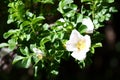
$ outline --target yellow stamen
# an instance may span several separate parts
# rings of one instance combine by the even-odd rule
[[[86,47],[85,42],[85,40],[79,40],[76,45],[76,47],[79,49],[77,50],[82,50]]]
[[[44,57],[43,56],[42,54],[38,54],[37,56],[40,60]]]

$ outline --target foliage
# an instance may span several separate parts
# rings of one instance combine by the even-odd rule
[[[9,14],[7,24],[15,23],[15,29],[11,29],[3,35],[5,39],[9,39],[7,43],[2,43],[1,42],[0,47],[8,47],[11,51],[16,50],[17,55],[15,57],[13,61],[13,64],[19,67],[29,68],[31,66],[35,69],[34,73],[35,77],[39,76],[41,75],[37,75],[39,70],[45,70],[47,73],[47,77],[48,79],[54,77],[54,76],[59,74],[58,70],[62,59],[67,60],[69,59],[71,52],[68,52],[65,47],[66,43],[66,41],[68,41],[71,31],[74,29],[78,30],[82,35],[85,35],[87,26],[86,26],[82,24],[82,20],[87,17],[91,18],[93,22],[94,26],[94,30],[92,34],[88,34],[91,36],[91,46],[90,50],[87,55],[87,58],[83,61],[74,60],[81,66],[79,67],[84,67],[85,63],[89,62],[88,60],[90,59],[91,55],[95,53],[95,49],[94,48],[98,47],[102,47],[101,40],[104,37],[98,32],[98,28],[102,27],[103,25],[104,27],[103,22],[109,20],[112,12],[116,12],[116,8],[109,6],[109,5],[115,1],[113,0],[103,0],[105,1],[99,0],[79,0],[77,4],[76,5],[74,0],[28,0],[24,1],[20,0],[15,0],[8,3],[9,11],[8,9]],[[38,48],[38,52],[36,52],[32,49]],[[42,53],[39,52],[41,51]]]

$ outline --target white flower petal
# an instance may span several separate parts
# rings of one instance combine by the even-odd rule
[[[88,52],[91,45],[91,40],[89,35],[85,35],[84,37],[86,41],[86,46],[85,51]]]
[[[74,29],[71,34],[70,36],[70,40],[74,43],[75,41],[75,43],[79,41],[79,39],[83,37],[78,31]]]
[[[71,42],[73,41],[67,41],[66,44],[66,49],[69,51],[73,51],[77,50],[76,45]]]
[[[92,21],[88,16],[86,19],[85,17],[82,21],[82,24],[87,26],[86,34],[87,33],[93,33],[94,26]]]
[[[72,57],[78,60],[84,60],[86,57],[86,52],[84,52],[74,51],[71,55]]]
[[[36,48],[33,48],[33,52],[37,54],[43,54],[42,51]]]
[[[77,49],[76,45],[80,38],[84,37],[81,35],[80,34],[78,31],[74,29],[71,33],[70,38],[70,40],[66,42],[66,49],[69,51],[73,51],[77,50]]]

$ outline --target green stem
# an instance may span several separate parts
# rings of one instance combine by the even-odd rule
[[[35,33],[35,31],[32,25],[30,25],[33,32]]]
[[[94,0],[92,0],[92,4],[94,4],[90,7],[92,7],[92,18],[93,20],[95,16],[95,12],[96,2]]]

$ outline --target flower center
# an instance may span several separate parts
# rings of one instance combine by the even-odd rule
[[[78,49],[79,50],[83,50],[85,47],[85,40],[79,40],[76,45],[76,46]]]
[[[43,56],[42,54],[38,54],[37,56],[40,60],[41,58],[42,60]]]

